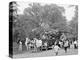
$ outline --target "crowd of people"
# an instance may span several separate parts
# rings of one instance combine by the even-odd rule
[[[24,43],[26,47],[27,52],[28,51],[35,52],[40,52],[44,50],[42,49],[49,50],[50,47],[53,51],[54,49],[55,54],[58,55],[59,48],[60,49],[64,49],[65,53],[67,53],[67,49],[73,49],[71,48],[76,49],[78,48],[78,40],[76,38],[72,38],[72,40],[66,37],[65,33],[58,32],[55,34],[51,32],[51,33],[46,32],[46,33],[42,35],[42,37],[35,38],[37,37],[35,37],[31,39],[28,37],[25,38],[25,42]],[[19,41],[19,51],[22,51],[22,43],[24,42]]]

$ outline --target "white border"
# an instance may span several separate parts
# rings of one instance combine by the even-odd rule
[[[8,37],[10,37],[8,36],[9,34],[8,33],[9,32],[9,27],[8,26],[10,25],[8,24],[8,6],[10,1],[12,1],[12,0],[2,0],[0,1],[0,60],[11,60],[11,58],[8,57],[8,43],[10,42],[8,40],[9,39]],[[78,55],[68,55],[68,56],[53,56],[53,57],[36,57],[36,58],[24,58],[24,60],[28,59],[29,60],[30,59],[30,60],[33,60],[34,59],[34,60],[79,60],[79,55],[80,55],[80,52],[79,53]],[[57,4],[74,4],[74,5],[79,5],[80,2],[80,0],[14,0],[14,1],[28,1],[28,2],[40,2],[43,3],[46,2],[47,3],[47,2],[50,3],[53,2]],[[22,60],[23,58],[21,58],[17,60]],[[80,41],[79,41],[79,47],[80,47]],[[79,14],[80,14],[80,9],[79,9]],[[78,21],[80,20],[80,15]],[[77,34],[80,35],[80,32]],[[78,24],[78,27],[80,24]],[[79,39],[80,39],[80,36],[79,36]],[[79,51],[80,51],[80,48],[79,48]],[[80,28],[77,28],[80,29]],[[79,8],[80,8],[80,7]],[[14,60],[14,59],[13,60]]]

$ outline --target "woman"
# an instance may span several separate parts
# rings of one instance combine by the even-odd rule
[[[26,38],[25,44],[26,46],[26,50],[29,50],[29,48],[28,44],[30,40],[28,39],[30,38]]]
[[[38,39],[35,38],[36,45],[37,49],[38,52],[39,50],[42,45],[42,40]]]
[[[23,42],[19,41],[19,50],[21,53],[22,49],[22,43]]]

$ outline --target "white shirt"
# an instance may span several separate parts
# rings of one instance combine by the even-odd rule
[[[39,47],[42,45],[42,41],[40,40],[36,40],[36,46]]]
[[[77,41],[74,41],[74,44],[77,44]]]
[[[54,46],[54,50],[56,53],[59,49],[59,48],[56,44],[56,46]]]

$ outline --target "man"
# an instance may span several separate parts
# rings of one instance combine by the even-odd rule
[[[59,45],[61,49],[62,48],[63,42],[59,41]]]
[[[78,45],[77,41],[75,39],[74,44],[74,49],[76,49]]]
[[[44,42],[45,49],[47,50],[47,42]]]
[[[28,37],[27,36],[25,43],[27,51],[28,49],[29,51],[29,46],[28,45],[29,41],[30,41]]]
[[[69,45],[67,40],[66,42],[65,40],[64,45],[65,54],[67,51],[67,49]]]

